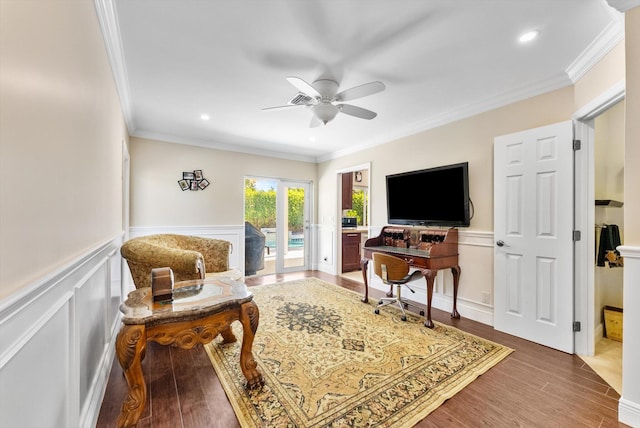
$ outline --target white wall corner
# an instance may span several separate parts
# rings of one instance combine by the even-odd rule
[[[637,309],[637,304],[640,300],[640,287],[638,287],[638,278],[640,278],[640,246],[623,245],[617,248],[624,260],[624,286],[623,309],[627,308],[624,313],[623,345],[623,365],[622,369],[623,377],[622,381],[623,389],[619,403],[618,420],[630,426],[640,428],[640,367],[637,362],[640,361],[640,343],[637,339],[640,335],[640,313]]]

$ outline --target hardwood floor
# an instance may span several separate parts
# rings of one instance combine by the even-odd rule
[[[577,356],[564,353],[496,331],[492,327],[469,320],[452,320],[446,312],[434,309],[432,317],[434,321],[449,325],[515,349],[512,354],[446,402],[415,426],[420,427],[472,427],[483,426],[506,427],[622,427],[627,426],[618,422],[618,393]],[[207,427],[233,428],[239,426],[237,419],[204,349],[200,346],[188,351],[149,342],[143,364],[144,375],[148,386],[148,400],[137,427],[182,427],[186,428]],[[114,427],[128,387],[118,362],[114,362],[96,427]],[[363,285],[343,277],[308,271],[300,273],[246,278],[249,286],[284,281],[313,276],[361,293]],[[380,294],[372,289],[371,295],[377,298]]]

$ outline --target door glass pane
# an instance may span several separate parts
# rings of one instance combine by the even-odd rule
[[[306,206],[310,188],[308,183],[292,182],[274,179],[254,178],[245,178],[245,222],[250,223],[245,228],[245,275],[262,275],[307,269],[306,248],[309,244],[308,229],[308,215]],[[248,231],[263,235],[265,245],[258,248],[250,242],[252,239]],[[255,264],[256,257],[261,259]]]
[[[262,263],[258,260],[245,260],[245,270],[247,275],[258,274],[256,275],[272,274],[276,272],[277,239],[276,238],[276,212],[277,180],[247,178],[245,181],[245,221],[249,223],[263,234],[265,242],[262,255],[263,256]],[[245,251],[245,258],[247,258],[249,252]],[[247,245],[247,239],[244,245]]]
[[[306,230],[305,225],[305,188],[289,184],[283,184],[282,191],[286,196],[285,205],[283,211],[285,229],[283,239],[285,249],[284,260],[284,267],[285,269],[305,266],[305,234]]]

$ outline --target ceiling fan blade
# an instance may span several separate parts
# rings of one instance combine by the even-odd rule
[[[339,104],[337,105],[341,112],[352,116],[364,119],[370,120],[376,117],[377,113],[363,108],[347,104]]]
[[[261,109],[262,111],[281,110],[290,108],[295,107],[307,107],[312,105],[310,104],[289,104],[291,105],[286,105],[270,107]]]
[[[347,89],[339,93],[335,96],[335,100],[339,102],[342,101],[347,101],[363,97],[377,93],[383,91],[386,87],[382,82],[378,81],[371,82],[361,85]]]
[[[321,98],[322,96],[316,89],[304,80],[297,77],[290,77],[292,76],[286,78],[288,82],[301,92],[313,98]]]
[[[312,128],[318,127],[318,126],[322,125],[322,121],[314,114],[313,116],[312,114],[312,119],[311,119],[309,127]]]

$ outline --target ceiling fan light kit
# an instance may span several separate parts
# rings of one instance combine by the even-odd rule
[[[326,125],[330,121],[334,119],[340,109],[336,106],[328,102],[321,102],[311,107],[313,113],[322,123]]]
[[[362,119],[370,120],[376,117],[377,113],[363,108],[348,104],[344,104],[341,102],[357,99],[383,91],[386,87],[382,82],[376,81],[357,86],[338,93],[339,86],[338,82],[328,79],[319,79],[310,84],[298,77],[287,77],[287,79],[299,92],[289,101],[288,105],[266,108],[265,111],[301,106],[310,108],[313,116],[309,127],[315,127],[332,121],[339,112]]]

